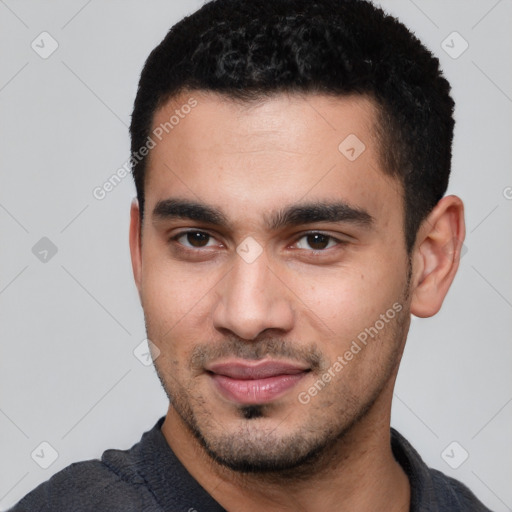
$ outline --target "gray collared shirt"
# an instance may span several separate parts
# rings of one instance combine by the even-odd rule
[[[100,460],[92,460],[74,463],[57,473],[22,499],[10,512],[203,512],[226,512],[188,472],[171,450],[160,429],[165,418],[161,418],[151,430],[143,434],[142,439],[129,450],[106,450]],[[466,486],[436,470],[428,468],[414,448],[396,430],[391,429],[392,451],[408,476],[411,486],[411,503],[410,512],[490,512]]]

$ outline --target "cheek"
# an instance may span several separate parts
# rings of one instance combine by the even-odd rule
[[[154,328],[158,328],[159,336],[165,335],[169,330],[177,328],[179,324],[188,322],[203,308],[206,302],[208,290],[212,287],[214,278],[213,273],[205,272],[186,264],[173,261],[170,256],[167,249],[163,244],[148,240],[143,250],[142,281],[141,293],[142,297],[142,304],[146,317]]]
[[[188,296],[182,282],[173,275],[158,272],[156,268],[152,268],[149,272],[143,272],[142,299],[142,303],[147,322],[149,321],[153,331],[157,331],[159,337],[165,336],[185,315],[193,298]]]
[[[197,290],[197,286],[190,286],[190,282],[182,278],[176,279],[173,274],[159,273],[155,269],[147,274],[143,289],[142,299],[148,337],[159,349],[159,356],[155,363],[160,373],[168,382],[172,389],[177,385],[184,385],[185,361],[188,361],[192,349],[204,336],[204,306],[197,294],[190,290]]]
[[[353,339],[362,331],[371,326],[397,302],[401,300],[402,289],[404,276],[398,271],[400,267],[399,263],[392,267],[375,257],[369,259],[369,264],[348,265],[333,269],[319,269],[313,273],[305,274],[296,272],[289,276],[291,287],[299,299],[297,304],[302,314],[297,316],[304,321],[315,322],[315,328],[319,328],[324,335],[331,336],[340,341]]]

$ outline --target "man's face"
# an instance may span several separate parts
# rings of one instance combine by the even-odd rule
[[[409,324],[408,265],[403,232],[403,207],[400,184],[383,173],[374,128],[376,113],[372,102],[360,96],[337,98],[318,95],[280,95],[255,103],[237,103],[220,96],[195,91],[175,98],[155,114],[153,129],[175,117],[150,152],[147,170],[140,259],[135,257],[136,276],[145,315],[148,337],[161,351],[154,364],[172,404],[170,415],[189,429],[217,460],[237,470],[259,470],[297,467],[373,412],[387,417],[396,372]]]

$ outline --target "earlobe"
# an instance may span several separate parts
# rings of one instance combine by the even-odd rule
[[[136,285],[140,296],[141,292],[142,258],[141,249],[141,236],[140,213],[138,201],[135,197],[131,203],[130,218],[129,240],[133,274]]]
[[[452,283],[458,268],[462,246],[465,236],[464,207],[462,200],[458,196],[451,195],[442,198],[423,222],[419,230],[413,256],[413,285],[411,305],[411,313],[419,317],[431,317],[438,312]]]

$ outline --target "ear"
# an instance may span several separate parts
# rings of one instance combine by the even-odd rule
[[[457,271],[459,264],[462,246],[465,236],[464,207],[462,200],[458,196],[451,195],[442,198],[423,222],[419,228],[413,254],[413,276],[411,308],[410,312],[416,316],[425,318],[435,315],[440,309]]]
[[[138,201],[135,197],[131,204],[130,219],[129,241],[133,273],[135,282],[139,293],[139,297],[141,296],[142,268],[141,241],[140,208],[139,207]]]

